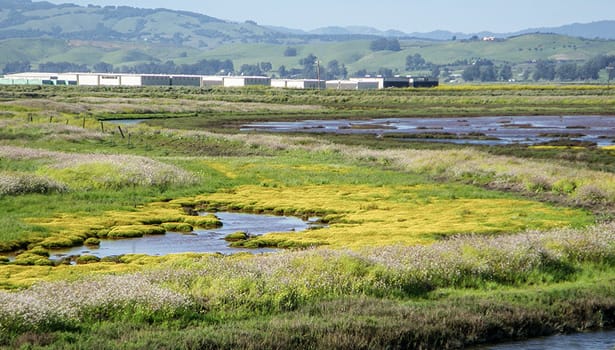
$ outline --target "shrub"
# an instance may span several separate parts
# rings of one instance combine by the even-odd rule
[[[43,248],[52,249],[71,247],[83,244],[84,240],[82,237],[76,236],[52,236],[54,237],[49,237],[43,240],[40,244]]]
[[[44,257],[48,257],[50,256],[49,251],[43,248],[43,247],[38,246],[31,249],[28,252],[32,254],[38,255]]]
[[[167,231],[176,232],[189,233],[193,231],[194,230],[193,226],[187,223],[177,222],[166,222],[168,223],[163,223],[161,226]]]
[[[167,233],[163,227],[151,225],[126,225],[122,226],[116,226],[109,231],[107,237],[112,239],[125,238],[134,238],[141,237],[145,235],[158,235]]]
[[[25,265],[46,266],[52,266],[53,262],[46,257],[28,252],[17,255],[14,262],[17,265]]]
[[[92,255],[81,255],[83,256],[79,256],[76,260],[77,265],[81,265],[99,262],[101,260],[99,257]]]
[[[246,232],[240,231],[229,234],[225,238],[225,240],[229,242],[232,242],[243,241],[249,238],[249,236]]]
[[[86,246],[99,246],[101,241],[99,239],[92,237],[87,239],[86,240],[84,243]]]
[[[190,216],[184,218],[184,222],[194,226],[207,229],[212,228],[222,227],[223,225],[219,218],[213,214],[209,214],[204,216]]]

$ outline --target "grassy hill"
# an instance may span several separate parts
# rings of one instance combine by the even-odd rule
[[[55,5],[47,2],[32,2],[28,0],[0,0],[0,39],[17,38],[34,38],[47,37],[64,39],[146,42],[161,43],[205,48],[235,41],[263,41],[279,35],[276,31],[260,26],[253,22],[234,23],[195,13],[162,9],[142,9],[123,6],[92,6],[84,7],[72,4]]]
[[[383,68],[390,69],[396,74],[420,74],[425,72],[406,72],[406,56],[420,54],[426,61],[439,65],[451,65],[455,62],[484,58],[499,64],[506,62],[520,67],[526,63],[544,59],[581,62],[601,54],[615,54],[615,40],[586,39],[553,34],[530,34],[492,41],[473,40],[441,41],[422,39],[399,39],[401,51],[372,51],[369,44],[377,37],[350,35],[324,35],[285,33],[248,21],[244,23],[233,23],[200,14],[162,9],[141,9],[123,6],[93,6],[83,7],[72,4],[56,5],[45,2],[33,2],[29,0],[0,0],[0,69],[10,62],[30,62],[33,70],[37,70],[39,64],[49,62],[67,62],[90,67],[99,62],[110,63],[116,68],[171,61],[177,64],[193,64],[203,59],[231,60],[237,71],[243,64],[272,63],[274,73],[282,65],[288,69],[299,68],[301,58],[313,53],[324,65],[333,60],[345,65],[351,74],[361,70],[376,72]],[[298,55],[289,57],[283,54],[287,47],[295,48]]]
[[[315,54],[324,64],[335,59],[346,65],[349,72],[355,72],[361,69],[376,71],[380,68],[389,68],[400,74],[404,74],[406,57],[417,53],[423,56],[427,61],[442,65],[451,64],[456,61],[477,58],[487,58],[499,63],[521,64],[541,59],[583,61],[600,54],[615,54],[615,41],[583,39],[551,34],[531,34],[493,42],[481,41],[451,41],[401,40],[401,51],[380,51],[374,52],[370,50],[370,39],[330,42],[310,40],[294,44],[252,43],[230,43],[215,48],[203,49],[172,44],[141,42],[137,43],[82,40],[36,39],[9,39],[0,42],[0,67],[9,62],[18,61],[30,61],[35,69],[39,63],[50,62],[69,62],[90,65],[103,61],[118,66],[130,66],[141,63],[174,61],[176,64],[193,63],[203,59],[231,59],[237,69],[244,64],[255,64],[259,62],[271,62],[275,70],[283,64],[286,68],[299,67],[299,60],[309,54]],[[289,45],[297,49],[297,56],[285,57],[284,52]]]

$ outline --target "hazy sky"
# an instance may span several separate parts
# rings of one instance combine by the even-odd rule
[[[175,0],[171,1],[155,0],[50,0],[54,3],[73,3],[81,5],[122,5],[145,8],[166,8],[192,11],[227,20],[242,22],[246,20],[254,20],[260,24],[305,29],[313,29],[325,26],[338,26],[361,25],[374,27],[382,30],[396,29],[408,32],[423,32],[441,29],[459,32],[476,32],[484,30],[496,32],[511,32],[528,28],[556,26],[578,22],[582,23],[615,18],[615,0],[521,0],[507,1],[467,0],[463,1],[455,0],[312,0],[299,1],[279,0]]]

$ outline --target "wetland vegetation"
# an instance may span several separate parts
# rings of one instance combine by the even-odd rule
[[[296,91],[267,89],[95,88],[1,87],[0,96],[0,289],[0,346],[11,348],[323,348],[453,348],[561,333],[615,327],[615,173],[614,147],[501,145],[485,146],[439,144],[358,135],[239,132],[241,125],[254,122],[352,118],[513,116],[518,115],[615,115],[615,91],[601,86],[491,86],[362,92]],[[198,216],[198,211],[255,213],[319,218],[320,225],[301,232],[273,232],[257,236],[235,232],[226,243],[245,248],[275,248],[281,251],[267,254],[182,253],[159,256],[129,254],[102,258],[86,254],[71,260],[50,260],[52,249],[98,244],[105,239],[122,239],[221,226],[216,215]],[[146,119],[138,124],[113,124],[112,119]]]

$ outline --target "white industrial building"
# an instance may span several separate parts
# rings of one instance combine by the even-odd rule
[[[223,82],[225,87],[235,87],[256,86],[271,86],[271,78],[262,76],[225,76]]]
[[[92,86],[125,86],[129,87],[148,86],[181,86],[204,87],[221,86],[226,87],[269,86],[278,88],[299,89],[363,90],[393,88],[422,87],[438,87],[438,81],[426,78],[396,77],[391,78],[377,77],[353,78],[346,80],[336,80],[326,81],[314,79],[273,79],[263,76],[212,76],[188,75],[138,74],[100,73],[43,73],[33,72],[25,73],[9,74],[0,79],[0,85],[69,85]]]
[[[9,84],[9,80],[11,85],[77,85],[77,75],[72,73],[47,73],[34,72],[30,73],[18,73],[5,75],[4,79],[4,84]]]
[[[202,79],[202,84],[201,86],[205,87],[224,86],[224,76],[203,76]]]
[[[271,87],[281,88],[298,89],[326,89],[326,81],[322,80],[312,79],[271,79]]]
[[[372,90],[379,89],[379,83],[376,81],[370,81],[348,80],[331,80],[326,82],[326,89],[343,90]]]

